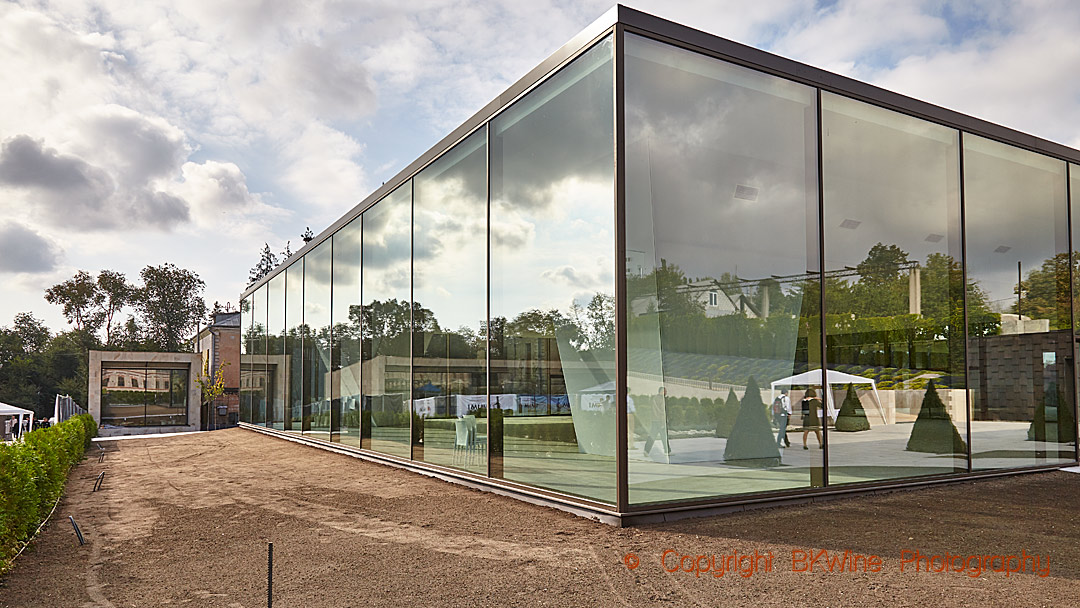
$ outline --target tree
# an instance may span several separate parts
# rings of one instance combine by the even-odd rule
[[[1011,305],[1010,312],[1015,314],[1020,313],[1029,318],[1051,320],[1051,329],[1066,329],[1069,324],[1070,289],[1069,284],[1069,253],[1060,253],[1051,258],[1044,260],[1040,268],[1031,269],[1026,279],[1014,288],[1014,293],[1020,292],[1021,300]]]
[[[196,327],[206,313],[206,307],[201,295],[206,284],[193,272],[179,268],[170,263],[159,266],[147,266],[140,273],[143,283],[137,294],[137,308],[147,341],[162,350],[169,352],[178,351],[183,343],[185,334]]]
[[[575,302],[570,310],[570,321],[576,326],[578,339],[574,342],[575,346],[583,350],[594,351],[612,351],[615,347],[615,300],[613,296],[596,292],[585,309]]]
[[[256,264],[249,272],[248,286],[252,285],[271,272],[278,264],[278,258],[272,252],[268,244],[264,242],[264,248],[261,253],[260,259]]]
[[[219,301],[214,301],[213,305],[207,315],[207,320],[209,324],[214,324],[216,315],[231,312],[231,302],[226,302],[223,306]]]
[[[202,370],[196,377],[195,381],[200,387],[201,399],[201,403],[208,406],[214,402],[219,397],[224,394],[225,388],[224,369],[228,362],[222,361],[217,370],[212,375],[209,370],[209,358],[204,358],[204,364]]]
[[[53,286],[46,290],[45,298],[49,303],[62,306],[64,317],[79,330],[87,330],[94,334],[101,325],[103,318],[100,313],[100,300],[101,296],[94,278],[87,272],[79,270],[73,278]]]
[[[751,377],[748,382],[744,396],[740,404],[739,412],[729,437],[725,445],[724,458],[725,463],[771,466],[779,465],[780,455],[776,440],[773,434],[766,407],[761,398],[760,390],[755,379]]]
[[[50,415],[56,394],[71,394],[79,404],[86,404],[87,382],[87,350],[101,347],[95,336],[85,330],[74,329],[53,336],[44,323],[28,313],[16,314],[12,328],[0,326],[0,401],[32,409],[39,416]]]
[[[864,410],[853,386],[853,384],[849,383],[846,396],[835,421],[835,430],[843,432],[855,432],[870,430],[870,425]]]
[[[111,346],[113,342],[113,318],[121,309],[130,304],[135,293],[135,288],[128,283],[125,274],[110,270],[102,270],[97,277],[96,284],[97,298],[96,296],[97,308],[104,323],[105,333],[105,344]]]

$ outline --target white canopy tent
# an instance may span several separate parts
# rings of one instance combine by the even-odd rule
[[[0,403],[0,420],[9,416],[18,416],[18,429],[21,429],[24,416],[28,416],[29,418],[31,428],[33,427],[34,413],[30,410],[25,409],[14,406],[8,404]]]
[[[832,387],[846,384],[863,385],[867,384],[871,385],[877,407],[883,423],[888,423],[877,389],[875,381],[872,379],[845,373],[834,370],[827,370],[827,380],[830,390],[824,392],[824,399],[830,417],[835,420],[839,410],[832,404],[831,393]],[[821,370],[813,370],[771,382],[771,395],[770,402],[775,399],[776,390],[778,386],[821,386]]]

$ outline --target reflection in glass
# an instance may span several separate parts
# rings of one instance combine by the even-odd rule
[[[1072,383],[1074,376],[1069,312],[1068,245],[1065,162],[967,134],[963,135],[968,278],[969,380],[973,396],[971,432],[972,469],[1011,468],[1074,460],[1075,426]]]
[[[101,372],[101,424],[106,427],[112,426],[119,427],[146,426],[146,405],[147,397],[145,389],[136,386],[145,387],[146,368],[103,368]]]
[[[649,503],[822,485],[822,454],[812,432],[805,451],[800,430],[814,428],[820,396],[820,346],[816,106],[815,89],[629,34],[626,38],[626,224],[628,381],[628,482],[630,503]],[[792,448],[778,448],[785,436],[770,424],[773,396],[789,390],[787,426]]]
[[[366,413],[370,420],[370,449],[406,458],[410,457],[410,418],[408,404],[410,369],[410,289],[411,181],[406,183],[363,213],[363,261],[362,286],[363,306],[361,323],[364,355],[362,378]]]
[[[612,44],[610,38],[593,47],[490,122],[491,268],[490,372],[492,380],[490,407],[491,476],[608,502],[615,499],[614,449],[615,439],[614,229]]]
[[[288,387],[285,344],[285,289],[286,273],[279,273],[267,283],[267,345],[266,368],[266,389],[268,408],[267,427],[282,430],[284,425]]]
[[[322,439],[329,440],[331,416],[329,383],[330,363],[330,335],[332,240],[327,239],[304,255],[304,325],[305,329],[304,344],[304,377],[305,381],[304,402],[305,430]]]
[[[486,131],[480,129],[414,177],[413,280],[413,363],[412,390],[414,425],[421,425],[421,432],[415,434],[414,459],[461,468],[485,475],[487,470],[486,337],[485,315],[486,311],[487,218]]]
[[[188,424],[188,370],[148,368],[144,366],[113,367],[102,368],[102,399],[101,422],[106,427],[182,426]]]
[[[304,259],[301,258],[288,267],[285,273],[286,278],[285,319],[285,346],[287,386],[286,409],[284,421],[284,430],[298,433],[302,432],[303,418],[303,336],[306,330],[303,320],[304,305],[303,294]]]
[[[361,296],[360,289],[361,267],[361,218],[357,218],[333,235],[333,253],[332,334],[333,344],[331,368],[332,379],[333,419],[331,426],[332,440],[360,448],[361,412]]]
[[[240,306],[241,318],[240,365],[239,410],[239,418],[241,422],[251,423],[252,358],[251,354],[252,328],[253,319],[251,309],[253,294],[242,300]]]
[[[266,418],[267,397],[266,390],[266,304],[267,288],[264,284],[252,295],[251,302],[252,320],[250,349],[251,359],[251,423],[261,425],[265,424]],[[217,370],[208,370],[208,374],[213,374]]]
[[[959,139],[958,131],[828,93],[822,92],[822,108],[827,360],[830,384],[829,475],[829,484],[962,471],[967,469],[967,407],[964,366],[962,249],[960,232]]]

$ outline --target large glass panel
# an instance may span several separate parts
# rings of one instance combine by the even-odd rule
[[[170,372],[170,393],[171,420],[168,424],[179,425],[187,424],[188,393],[189,379],[189,375],[188,370],[180,369],[173,369],[168,371]]]
[[[361,265],[361,218],[357,218],[333,235],[333,249],[332,336],[333,341],[332,360],[333,419],[331,424],[332,440],[357,447],[361,446],[361,322],[360,291]]]
[[[487,218],[486,133],[482,128],[422,171],[414,179],[413,283],[414,315],[412,398],[416,424],[422,425],[414,450],[414,459],[486,474],[487,406],[486,358]]]
[[[491,386],[489,427],[492,476],[612,503],[616,487],[614,459],[615,413],[613,102],[612,46],[610,38],[597,44],[490,122],[491,252],[490,335]]]
[[[822,101],[826,340],[829,385],[829,484],[967,471],[967,399],[965,390],[962,249],[960,228],[959,133],[955,130],[825,92]]]
[[[288,390],[286,357],[285,310],[285,291],[286,273],[279,273],[267,283],[267,341],[266,372],[266,389],[268,413],[266,426],[280,430],[284,428],[285,415]]]
[[[251,297],[252,322],[250,351],[251,355],[251,421],[255,424],[264,425],[266,421],[266,316],[266,301],[267,289],[264,283]],[[208,370],[211,375],[217,370]]]
[[[187,421],[187,393],[188,371],[177,369],[155,369],[151,368],[146,370],[146,378],[145,385],[147,394],[146,419],[146,425],[153,426],[186,425]],[[257,408],[253,401],[253,414]]]
[[[324,440],[330,440],[331,409],[330,404],[330,324],[331,302],[332,241],[327,239],[304,256],[304,292],[305,321],[304,354],[304,375],[306,386],[304,393],[305,405],[305,431],[310,430],[313,435]]]
[[[303,321],[304,304],[303,290],[304,261],[302,257],[287,268],[286,273],[285,323],[286,331],[285,343],[286,371],[288,391],[284,421],[284,430],[298,433],[302,432],[304,419],[303,414],[303,336],[306,331]]]
[[[126,367],[102,369],[102,407],[101,420],[103,425],[115,427],[175,426],[187,426],[188,388],[188,369],[161,369],[130,365]]]
[[[1073,379],[1072,338],[1069,312],[1068,245],[1065,162],[964,133],[964,163],[968,291],[967,308],[969,327],[969,381],[972,392],[971,452],[973,469],[1009,468],[1072,461],[1074,457]]]
[[[1072,252],[1071,266],[1072,270],[1072,316],[1074,328],[1074,344],[1075,337],[1080,331],[1080,165],[1069,164],[1070,188],[1069,190],[1072,228],[1071,232]],[[1073,370],[1071,374],[1067,369],[1068,378],[1072,380],[1070,395],[1071,399],[1068,405],[1069,413],[1073,418],[1073,428],[1067,429],[1062,429],[1064,435],[1076,437],[1077,432],[1076,427],[1078,414],[1076,385],[1078,373],[1075,369],[1075,349],[1074,357],[1068,361]]]
[[[365,405],[370,411],[370,449],[406,458],[410,457],[410,417],[408,403],[410,368],[410,292],[411,180],[363,213],[362,333],[364,344],[362,382]]]
[[[147,394],[145,390],[146,371],[144,367],[128,367],[126,368],[102,368],[101,373],[101,424],[105,427],[131,427],[146,426]]]
[[[818,232],[816,93],[812,88],[630,34],[626,38],[626,224],[628,380],[628,484],[630,503],[650,503],[822,485],[820,333],[820,282]],[[781,397],[784,433],[770,424],[773,397]],[[778,447],[790,433],[791,448]]]
[[[241,422],[252,423],[251,410],[252,368],[251,343],[252,339],[252,294],[240,302],[242,340],[240,344],[241,351],[240,358],[239,418]]]
[[[146,425],[151,426],[172,424],[171,419],[174,414],[172,393],[173,387],[170,369],[147,369],[145,378],[146,402]],[[257,401],[253,397],[252,414],[257,417]]]

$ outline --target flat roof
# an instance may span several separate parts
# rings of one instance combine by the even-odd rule
[[[258,281],[242,292],[241,301],[391,192],[564,65],[589,48],[597,40],[617,29],[641,35],[699,52],[730,62],[916,117],[1066,161],[1080,164],[1080,150],[936,105],[711,34],[622,5],[616,5],[411,163],[369,195]]]

